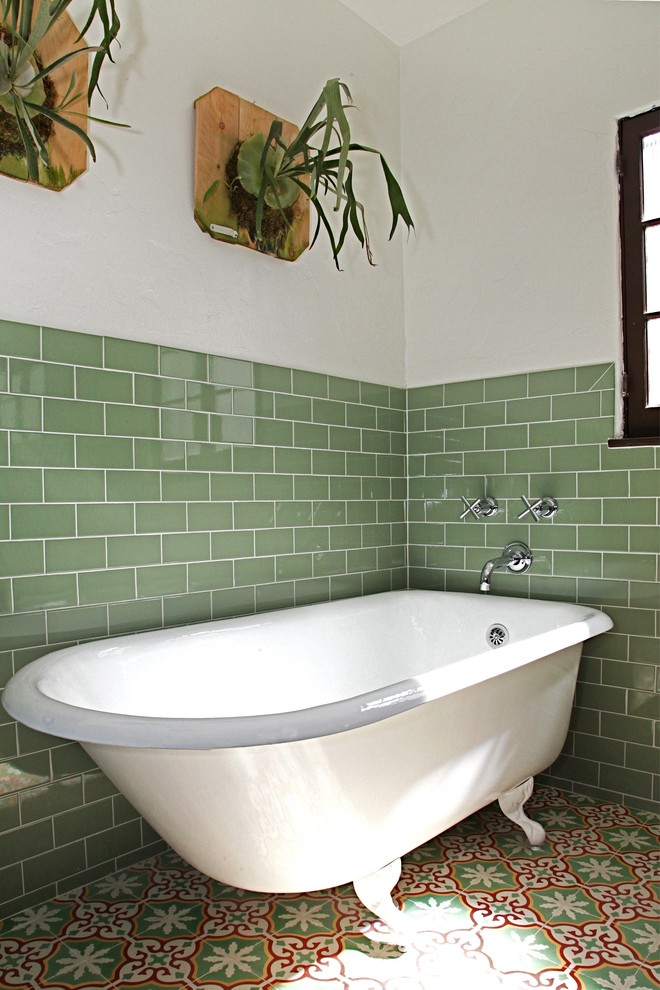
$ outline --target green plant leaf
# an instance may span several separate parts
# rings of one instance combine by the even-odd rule
[[[262,237],[263,217],[263,213],[265,201],[265,193],[268,181],[266,174],[264,173],[257,199],[255,216],[257,235],[260,240]]]
[[[411,230],[414,224],[400,186],[381,152],[352,141],[349,122],[345,111],[353,105],[349,88],[337,78],[328,80],[295,138],[286,146],[282,140],[282,125],[280,121],[273,120],[267,139],[260,133],[244,141],[239,149],[237,171],[238,179],[245,190],[257,199],[255,210],[257,234],[261,236],[264,206],[274,208],[287,220],[285,211],[303,188],[317,212],[317,222],[312,247],[322,228],[328,234],[335,264],[339,268],[338,258],[350,229],[365,251],[370,264],[374,264],[368,233],[364,206],[355,193],[352,152],[362,152],[378,155],[384,175],[392,222],[389,237],[394,235],[399,219]],[[342,213],[340,230],[337,236],[320,200],[328,194],[334,198],[333,211]]]
[[[93,19],[96,12],[103,25],[104,33],[100,49],[94,57],[90,73],[88,89],[88,102],[91,102],[94,91],[97,90],[106,103],[98,82],[103,63],[106,57],[113,63],[111,44],[116,41],[121,25],[115,6],[115,0],[94,0],[88,20],[81,32],[82,37]]]
[[[71,60],[91,52],[95,52],[99,50],[97,46],[88,46],[64,54],[53,61],[39,71],[35,76],[35,80],[39,80],[51,73],[60,66],[65,64]]]
[[[54,23],[54,19],[51,15],[49,3],[39,0],[36,17],[30,27],[32,4],[32,0],[21,0],[20,11],[21,19],[14,35],[19,43],[17,47],[18,53],[14,66],[14,71],[17,76],[35,55],[36,49]],[[29,6],[30,10],[30,19],[25,15]]]
[[[215,191],[218,187],[221,181],[220,179],[216,179],[206,191],[203,197],[203,203],[206,203],[211,197]]]
[[[22,101],[14,94],[15,117],[20,136],[25,148],[28,179],[37,182],[39,177],[38,157],[36,147],[41,143],[42,158],[45,151],[47,164],[48,160],[47,152],[41,140],[31,124],[29,115],[22,106]]]
[[[20,13],[20,18],[18,26],[19,33],[22,37],[27,39],[31,31],[33,8],[33,0],[24,0]]]
[[[359,150],[378,155],[385,177],[391,209],[393,216],[393,221],[389,236],[390,240],[395,232],[399,216],[406,225],[409,231],[415,227],[400,186],[390,169],[382,153],[374,149],[357,144],[352,144],[350,150]]]
[[[17,123],[24,110],[23,125],[18,128],[24,144],[27,158],[31,157],[28,145],[36,143],[37,149],[42,143],[37,135],[31,136],[28,108],[40,102],[32,87],[71,59],[93,53],[94,57],[91,68],[87,93],[88,104],[98,86],[99,73],[106,57],[112,61],[111,44],[116,41],[121,24],[116,11],[115,0],[91,0],[87,19],[77,38],[78,43],[95,20],[100,22],[103,33],[101,44],[72,49],[39,68],[30,84],[21,82],[21,77],[34,62],[37,48],[54,25],[68,10],[72,0],[0,0],[0,18],[10,39],[10,44],[0,43],[0,96],[16,92],[22,97],[31,99],[17,109],[2,103],[16,117]],[[70,121],[60,116],[53,117],[47,108],[39,106],[39,112],[74,131],[87,143],[95,159],[93,146],[82,130]],[[80,95],[70,87],[55,113],[67,106]],[[88,119],[120,126],[128,126],[89,115],[85,115]],[[39,149],[42,158],[48,153],[44,147]],[[34,169],[28,168],[30,178],[34,178]]]
[[[279,211],[284,217],[284,211],[294,203],[299,195],[299,191],[292,179],[279,173],[285,154],[285,148],[277,144],[268,144],[262,133],[257,133],[243,142],[239,151],[237,163],[238,177],[244,189],[258,199],[257,233],[261,237],[264,204]]]
[[[272,148],[277,154],[276,160],[278,169],[281,164],[286,150],[286,146],[282,140],[282,120],[272,120],[268,136],[264,142],[259,165],[260,170],[264,169],[267,163],[270,148]]]
[[[70,117],[81,117],[88,120],[114,127],[130,129],[130,125],[125,123],[113,121],[90,114],[68,109],[66,104],[56,108],[60,111],[66,110],[67,115]]]
[[[264,195],[265,202],[269,206],[283,211],[291,206],[299,198],[299,191],[294,182],[291,178],[284,176],[274,176],[270,181]]]
[[[27,101],[23,101],[28,109],[34,109],[56,123],[75,133],[85,143],[89,150],[93,160],[96,161],[96,154],[94,146],[87,134],[84,130],[61,114],[56,111],[44,106],[37,106]]]
[[[11,53],[8,47],[4,42],[0,40],[0,98],[10,95],[12,87],[12,78]],[[7,104],[7,109],[11,111],[11,106]]]
[[[258,133],[242,142],[238,155],[237,166],[238,177],[244,189],[249,193],[255,196],[259,195],[263,179],[261,163],[262,152],[266,149],[265,137],[262,133]]]
[[[321,223],[325,229],[330,241],[334,261],[337,269],[341,270],[338,259],[339,253],[333,230],[329,222],[321,204],[316,200],[311,200],[315,207],[317,214],[317,225],[315,233],[310,246],[313,247],[317,239]]]
[[[37,81],[33,86],[30,93],[22,92],[20,88],[16,88],[5,96],[0,96],[0,105],[6,110],[13,114],[14,112],[13,95],[18,96],[22,102],[29,98],[31,103],[41,107],[46,98],[42,81]],[[33,111],[31,116],[36,115]]]

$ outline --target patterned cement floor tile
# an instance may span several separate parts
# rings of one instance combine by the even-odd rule
[[[546,842],[532,850],[523,834],[494,803],[404,857],[401,880],[392,896],[403,912],[408,930],[402,945],[387,944],[385,928],[359,902],[351,885],[300,895],[268,895],[237,889],[204,876],[171,850],[0,923],[0,990],[164,990],[437,990],[659,990],[660,928],[658,917],[659,840],[655,818],[540,785],[528,803],[527,813],[547,830]]]
[[[550,886],[574,885],[578,880],[569,868],[566,859],[552,854],[552,852],[544,849],[543,854],[533,858],[522,858],[509,860],[509,864],[516,877],[516,885],[518,889],[534,888],[539,889],[544,889]]]
[[[149,886],[145,893],[145,897],[152,900],[170,900],[174,898],[191,901],[196,900],[208,900],[211,895],[211,883],[209,878],[186,864],[179,867],[155,868],[152,873]]]
[[[404,892],[406,897],[418,894],[431,894],[441,897],[458,894],[461,889],[455,877],[449,864],[429,862],[420,863],[406,862],[403,866],[400,882],[394,892],[394,898],[402,907],[402,896]]]
[[[55,986],[87,988],[90,982],[98,983],[104,979],[111,981],[117,974],[123,959],[125,942],[120,938],[107,939],[95,938],[83,938],[81,939],[65,939],[56,943],[54,952],[48,957],[38,985],[48,990]]]
[[[565,963],[556,944],[541,927],[517,928],[506,926],[501,928],[482,928],[479,932],[481,943],[481,950],[487,954],[492,964],[500,973],[508,975],[519,974],[518,979],[522,982],[525,974],[533,974],[537,976],[542,972],[562,973],[565,969]]]
[[[470,863],[480,859],[491,859],[499,857],[501,853],[491,836],[486,835],[480,836],[471,835],[466,837],[453,835],[438,844],[437,859],[448,864],[463,863]]]
[[[136,920],[141,910],[140,901],[122,901],[108,902],[81,899],[77,899],[71,903],[71,915],[68,921],[63,927],[60,937],[68,939],[99,938],[106,939],[132,937],[136,930]]]
[[[23,988],[37,986],[41,986],[40,980],[46,968],[48,960],[57,949],[59,943],[54,939],[31,939],[25,940],[18,938],[4,938],[0,939],[0,988]]]
[[[56,938],[63,932],[73,916],[76,907],[78,902],[54,900],[32,908],[28,908],[5,921],[1,929],[0,939],[8,938],[12,936],[21,939],[44,937]]]
[[[139,907],[139,914],[133,918],[132,938],[138,940],[143,938],[164,940],[173,937],[181,937],[198,938],[207,926],[209,920],[204,901],[181,900],[177,898],[167,901],[163,899],[145,901]]]
[[[556,944],[566,966],[586,970],[606,964],[613,967],[638,966],[643,962],[622,939],[619,932],[608,924],[589,923],[581,925],[546,926],[545,934]]]
[[[242,938],[236,935],[224,938],[214,938],[201,941],[194,956],[194,972],[189,978],[195,987],[205,987],[217,983],[229,990],[251,981],[257,986],[266,979],[274,980],[282,978],[294,967],[298,965],[294,953],[305,948],[303,940],[294,939],[292,944],[285,939],[259,938]],[[317,951],[329,940],[323,936],[320,945],[316,946]],[[336,954],[337,946],[333,939],[331,953]]]
[[[542,925],[542,921],[529,903],[523,891],[511,891],[491,892],[484,891],[480,892],[466,892],[460,895],[462,900],[469,908],[473,928],[477,930],[484,928],[500,928],[508,926],[518,928],[536,928]]]
[[[561,830],[584,829],[590,825],[585,811],[580,814],[580,809],[565,805],[557,806],[544,806],[537,809],[528,809],[533,818],[543,825],[546,830],[557,831]]]
[[[604,884],[614,886],[624,883],[634,883],[637,878],[628,865],[611,854],[598,854],[578,857],[566,856],[565,861],[569,871],[575,877],[580,877],[583,882],[587,882],[592,887],[597,887]]]
[[[113,984],[112,990],[188,990],[191,984],[186,984],[176,977],[172,977],[168,974],[162,979],[150,979],[145,982],[125,982],[122,978]]]
[[[605,919],[600,907],[599,902],[589,887],[582,885],[568,885],[560,887],[550,887],[544,890],[538,890],[528,889],[525,893],[530,907],[535,913],[539,919],[545,919],[546,923],[552,925],[573,923],[580,924],[585,924],[592,921],[601,921]]]
[[[634,965],[618,966],[614,967],[607,964],[594,970],[580,972],[580,990],[657,990],[660,985],[657,972],[654,974],[648,970]]]
[[[452,871],[459,888],[470,892],[486,890],[493,891],[515,890],[517,886],[516,875],[502,859],[480,859],[465,863],[455,864]]]
[[[46,984],[40,981],[24,984],[20,984],[21,990],[71,990],[72,985],[67,982],[49,982]],[[84,984],[83,990],[111,990],[115,990],[114,985],[111,985],[105,981],[101,982],[88,982]],[[0,979],[0,990],[4,990],[5,985]]]
[[[231,897],[227,892],[223,896],[206,903],[206,919],[199,933],[204,937],[222,937],[230,935],[264,937],[270,930],[269,915],[273,908],[273,903],[261,895],[253,893],[250,898]]]
[[[657,968],[660,973],[660,919],[648,920],[641,917],[632,922],[616,921],[611,924],[612,929],[618,932],[622,943],[630,947],[632,953],[638,958],[640,962]]]
[[[299,990],[318,990],[319,986],[348,990],[426,990],[463,986],[467,990],[472,987],[487,990],[501,990],[504,986],[501,976],[494,971],[483,953],[471,951],[465,939],[444,937],[436,933],[420,933],[411,945],[402,950],[391,947],[348,946],[340,953],[321,960],[300,980],[273,984],[273,988],[295,987]]]
[[[633,824],[623,824],[613,828],[601,828],[600,833],[603,840],[609,844],[613,852],[620,854],[629,852],[644,851],[652,852],[657,851],[660,838],[660,832],[649,827],[643,827],[638,823]]]
[[[407,893],[403,902],[403,912],[410,920],[414,928],[419,931],[433,931],[445,934],[451,931],[456,931],[460,930],[469,931],[473,926],[472,916],[470,908],[460,897],[454,894],[437,895],[430,892],[423,893]]]
[[[622,826],[629,826],[636,827],[641,820],[638,814],[627,809],[623,805],[603,803],[582,807],[581,812],[589,823],[593,823],[601,830]]]
[[[615,852],[612,848],[593,827],[585,825],[584,829],[558,830],[551,833],[550,846],[554,854],[558,856],[571,855],[575,856],[584,855],[606,855]]]
[[[303,936],[336,934],[358,935],[360,930],[359,926],[363,918],[363,912],[356,897],[336,896],[331,898],[307,895],[299,898],[290,897],[279,899],[273,906],[270,917],[273,932]]]
[[[153,868],[149,865],[127,869],[88,884],[79,890],[81,897],[94,901],[139,900],[144,897],[152,881]]]
[[[199,948],[199,941],[194,938],[181,937],[162,939],[143,937],[126,942],[122,960],[113,977],[114,985],[135,987],[152,982],[178,987],[185,984],[186,979],[194,978],[195,968],[194,958]]]
[[[552,843],[547,839],[540,846],[531,847],[525,835],[519,830],[502,835],[497,843],[497,852],[499,856],[511,864],[513,869],[517,869],[516,859],[536,861],[554,854]]]

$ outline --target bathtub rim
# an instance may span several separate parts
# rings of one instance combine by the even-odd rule
[[[4,690],[3,703],[9,714],[30,728],[83,743],[153,749],[209,750],[278,744],[326,736],[374,723],[504,674],[529,663],[538,662],[612,628],[612,619],[595,606],[497,596],[497,601],[545,603],[577,610],[581,618],[494,651],[490,648],[447,666],[347,698],[307,708],[265,714],[207,717],[169,717],[118,713],[82,707],[52,698],[41,691],[39,683],[45,671],[63,660],[62,654],[97,646],[102,649],[110,643],[127,637],[112,637],[54,651],[28,664],[12,677]],[[187,629],[240,620],[227,619],[206,621],[172,629],[172,634]],[[334,604],[326,601],[281,611],[292,612]],[[432,595],[472,597],[469,593],[431,591]],[[274,613],[264,612],[239,618],[254,621]],[[372,599],[410,591],[402,591],[365,596]],[[131,637],[150,634],[150,632],[126,634]]]

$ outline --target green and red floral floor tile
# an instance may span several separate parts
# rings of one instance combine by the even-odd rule
[[[383,926],[359,903],[351,885],[297,895],[262,894],[233,888],[203,875],[170,851],[0,922],[0,990],[280,990],[596,990],[656,990],[660,987],[659,832],[653,816],[539,785],[526,810],[548,830],[545,844],[533,850],[520,830],[493,804],[407,855],[394,897],[410,928],[404,945],[383,942]]]

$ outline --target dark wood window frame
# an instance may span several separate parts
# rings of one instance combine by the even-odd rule
[[[622,292],[623,368],[623,436],[609,441],[610,446],[623,446],[660,444],[660,408],[648,408],[646,404],[648,394],[646,328],[648,320],[660,314],[645,312],[645,268],[644,229],[650,226],[660,225],[660,219],[642,221],[642,139],[660,130],[660,106],[649,111],[619,120],[619,147],[617,160],[619,177]]]

